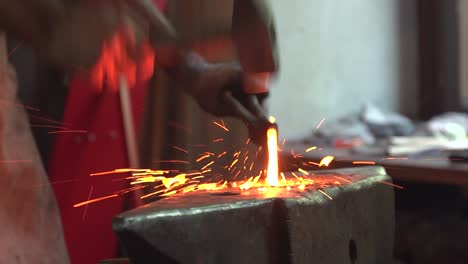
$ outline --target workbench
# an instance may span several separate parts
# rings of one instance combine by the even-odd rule
[[[387,172],[394,180],[399,181],[424,183],[468,186],[468,163],[454,162],[449,160],[448,156],[435,158],[405,159],[396,158],[391,160],[384,156],[357,154],[349,149],[344,149],[322,148],[324,149],[302,153],[302,160],[318,162],[324,157],[330,155],[336,158],[328,168],[338,168],[362,166],[367,166],[353,164],[353,161],[371,161],[378,165],[383,166]],[[301,153],[301,151],[310,147],[311,145],[297,144],[286,144],[285,150],[289,150],[294,149],[296,153]],[[287,159],[291,159],[290,155],[286,154]]]

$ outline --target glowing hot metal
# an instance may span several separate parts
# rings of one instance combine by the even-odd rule
[[[268,164],[266,180],[267,185],[272,186],[279,186],[279,177],[278,154],[278,136],[277,129],[274,127],[267,129],[267,135],[268,157]],[[274,123],[275,119],[272,117],[270,117],[270,122]]]

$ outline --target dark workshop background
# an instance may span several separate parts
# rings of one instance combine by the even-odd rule
[[[347,1],[295,0],[291,1],[271,1],[276,20],[281,65],[278,80],[273,84],[269,104],[270,111],[281,124],[281,138],[297,139],[308,135],[322,118],[330,120],[359,110],[365,102],[370,102],[384,110],[395,110],[414,119],[425,119],[437,113],[460,108],[462,87],[468,87],[466,77],[458,73],[464,71],[468,56],[463,44],[467,39],[463,25],[468,23],[466,1],[460,0],[441,1],[431,0],[354,0]],[[10,57],[19,74],[20,97],[24,103],[40,108],[42,114],[59,120],[66,96],[65,78],[48,67],[25,45],[10,39],[9,49],[14,51]],[[226,35],[230,25],[229,18],[233,0],[181,0],[172,2],[168,12],[172,20],[187,38],[200,39]],[[35,128],[41,151],[46,159],[50,143],[50,135]],[[231,55],[223,43],[219,43],[213,60],[226,60]],[[159,101],[176,97],[167,93],[155,91]],[[190,106],[184,112],[202,115],[195,106]],[[205,126],[206,122],[197,122],[194,126]],[[464,88],[466,99],[468,88]],[[204,47],[211,52],[213,48]]]

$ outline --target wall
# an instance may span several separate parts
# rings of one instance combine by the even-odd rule
[[[461,89],[463,104],[468,106],[468,76],[467,72],[468,66],[468,48],[467,50],[468,44],[468,1],[459,1],[460,9],[460,50],[461,58],[460,67]]]
[[[292,0],[290,1],[271,1],[277,22],[281,65],[279,77],[273,86],[270,101],[270,110],[280,123],[281,137],[295,139],[310,134],[323,117],[330,120],[359,110],[364,102],[370,102],[386,110],[401,111],[411,116],[415,114],[417,105],[416,38],[415,0]]]

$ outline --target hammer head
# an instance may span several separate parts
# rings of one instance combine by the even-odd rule
[[[233,8],[232,29],[232,37],[237,49],[238,58],[245,72],[252,73],[271,73],[277,71],[278,63],[278,59],[276,43],[276,36],[272,13],[268,5],[265,0],[235,0]]]

